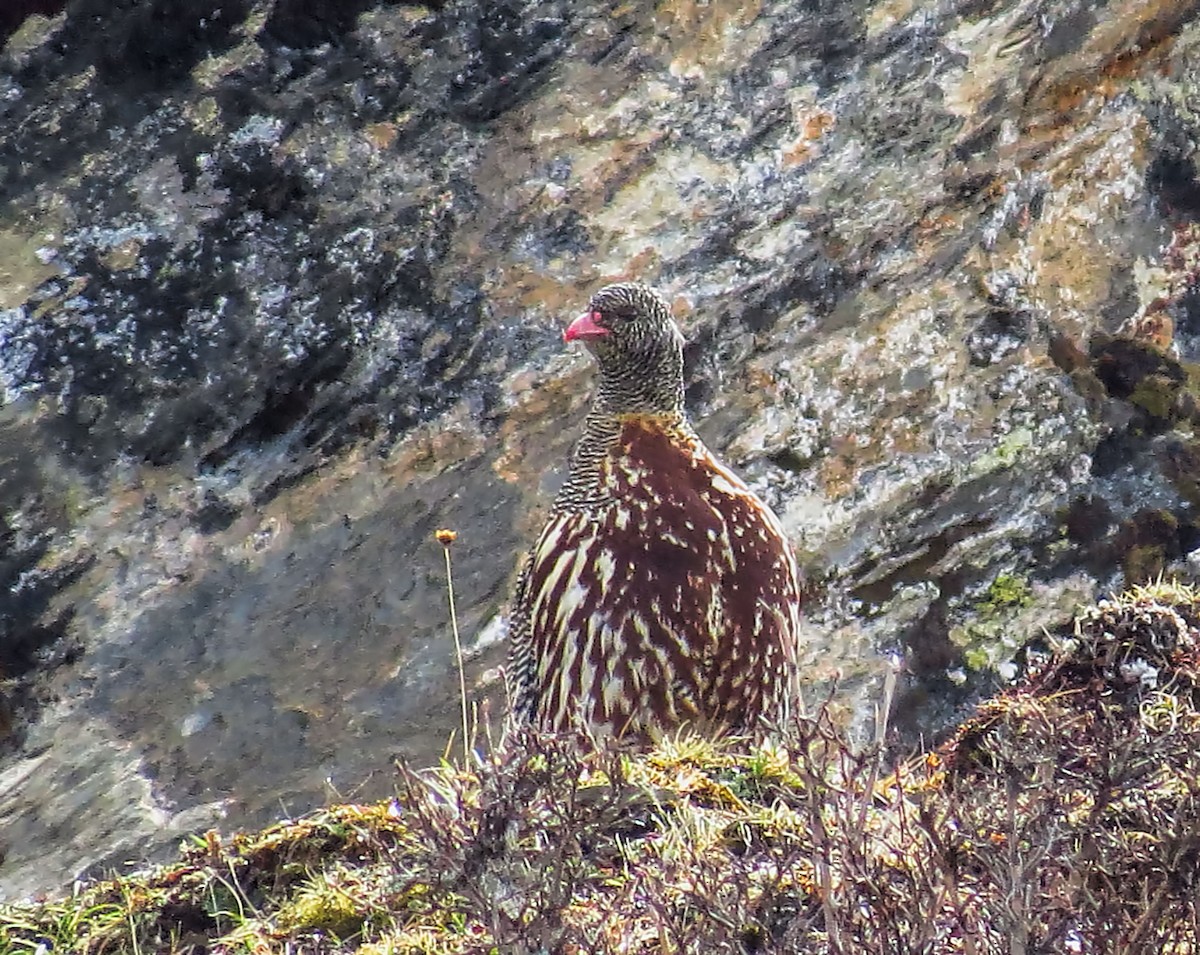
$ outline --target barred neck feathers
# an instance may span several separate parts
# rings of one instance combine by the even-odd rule
[[[593,407],[598,414],[613,416],[636,414],[659,416],[670,419],[682,419],[684,392],[682,338],[674,322],[668,319],[670,325],[662,333],[662,339],[648,340],[643,349],[632,349],[614,355],[607,361],[599,356],[600,372]]]
[[[620,283],[605,287],[592,298],[585,313],[573,321],[564,334],[565,341],[582,341],[599,364],[599,380],[583,434],[572,455],[570,475],[555,504],[559,508],[584,507],[605,497],[597,478],[600,463],[619,434],[624,420],[634,416],[657,419],[665,430],[673,431],[686,439],[693,435],[684,413],[683,338],[662,297],[646,286],[636,283]]]

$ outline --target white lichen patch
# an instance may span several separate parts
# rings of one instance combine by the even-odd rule
[[[946,70],[938,76],[937,81],[943,92],[945,106],[954,114],[969,119],[979,115],[988,97],[992,96],[997,84],[1006,84],[1021,61],[1022,51],[1039,35],[1039,18],[1034,14],[1035,4],[1030,0],[999,7],[997,15],[978,19],[964,19],[941,39],[947,50],[967,58],[963,66]]]
[[[229,190],[217,188],[211,171],[201,171],[192,189],[185,189],[183,174],[173,157],[162,157],[134,176],[131,185],[147,218],[153,223],[159,233],[177,246],[198,241],[201,225],[221,215],[222,207],[229,197]]]
[[[1099,308],[1111,299],[1111,266],[1120,249],[1109,238],[1117,221],[1127,234],[1130,228],[1149,231],[1153,226],[1137,214],[1136,206],[1144,192],[1146,158],[1144,144],[1146,133],[1144,119],[1132,111],[1113,109],[1059,144],[1047,160],[1045,174],[1049,188],[1045,191],[1040,219],[1029,228],[1021,243],[1037,299],[1077,316],[1074,323],[1087,324],[1087,311]]]
[[[654,175],[641,175],[617,191],[611,201],[592,218],[595,236],[606,238],[598,263],[601,268],[618,272],[633,259],[652,247],[656,257],[675,260],[702,242],[702,233],[678,227],[678,222],[704,220],[717,211],[711,184],[729,177],[730,169],[687,147],[661,152],[655,162]]]

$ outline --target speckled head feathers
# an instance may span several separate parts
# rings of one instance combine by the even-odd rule
[[[582,340],[600,365],[601,377],[597,393],[597,403],[611,412],[673,413],[682,410],[683,378],[683,337],[664,300],[656,291],[640,283],[627,282],[608,285],[593,295],[585,312],[568,329],[567,340]]]
[[[682,336],[672,317],[665,301],[656,291],[641,283],[615,283],[605,287],[593,295],[588,305],[588,313],[610,332],[612,340],[608,343],[621,349],[639,351],[655,345],[663,346],[682,345]]]

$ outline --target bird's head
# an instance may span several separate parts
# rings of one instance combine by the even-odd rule
[[[683,337],[662,297],[652,289],[639,283],[619,283],[606,286],[592,297],[585,312],[575,319],[564,332],[565,342],[582,341],[595,358],[601,371],[598,399],[611,411],[665,413],[681,410],[683,389]]]

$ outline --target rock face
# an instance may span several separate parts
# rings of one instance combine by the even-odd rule
[[[1060,620],[1080,595],[1195,565],[1200,541],[1200,210],[1197,3],[961,2],[568,3],[308,4],[294,0],[79,0],[20,4],[0,24],[0,273],[0,729],[1,896],[54,889],[90,867],[145,860],[193,828],[240,825],[341,797],[387,792],[395,753],[426,761],[442,753],[459,708],[438,526],[456,528],[455,582],[472,696],[499,711],[500,617],[516,560],[554,492],[589,394],[587,360],[560,347],[560,326],[603,281],[636,276],[664,290],[692,343],[688,401],[705,441],[737,465],[782,517],[810,574],[808,669],[816,690],[837,674],[848,720],[864,719],[891,650],[907,661],[895,720],[903,733],[931,735],[1014,657],[995,632]]]

